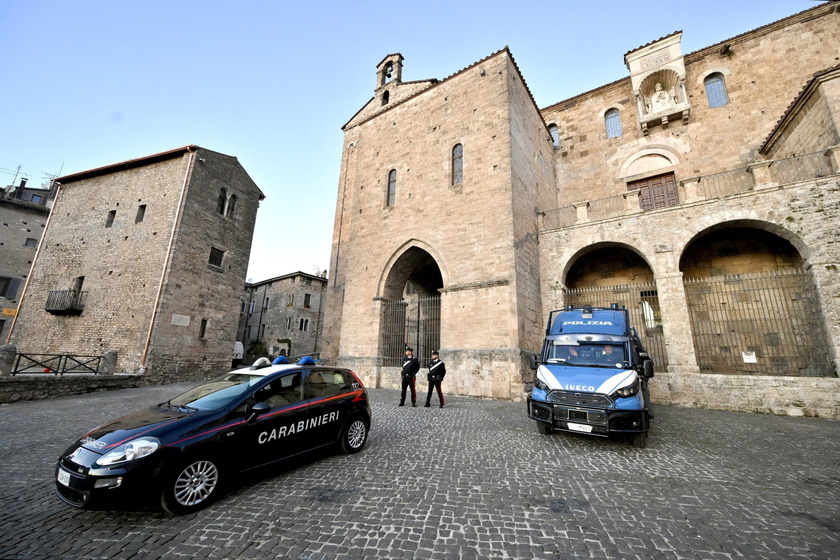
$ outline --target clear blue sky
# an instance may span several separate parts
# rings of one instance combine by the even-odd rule
[[[683,52],[688,53],[819,4],[809,0],[707,0],[703,2],[553,1],[347,1],[187,0],[100,1],[88,0],[0,0],[0,68],[3,135],[0,139],[0,186],[10,184],[18,167],[32,185],[45,181],[48,174],[70,174],[193,144],[237,157],[267,197],[259,210],[248,278],[257,281],[299,270],[311,273],[328,267],[343,136],[341,128],[374,94],[376,65],[385,55],[400,52],[404,57],[403,80],[442,79],[508,45],[540,108],[627,76],[622,56],[628,51],[681,29]]]

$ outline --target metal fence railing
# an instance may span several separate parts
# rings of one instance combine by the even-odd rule
[[[429,296],[425,297],[412,297],[402,300],[387,300],[383,302],[382,345],[381,354],[383,367],[400,367],[406,346],[413,348],[415,356],[419,358],[421,367],[426,367],[431,358],[431,352],[439,349],[441,323],[440,296]]]
[[[834,366],[831,360],[817,292],[810,272],[795,269],[770,272],[683,279],[697,360],[701,371],[720,373],[807,376],[830,376],[834,374]]]
[[[565,305],[581,306],[588,305],[600,307],[608,307],[614,303],[627,309],[631,326],[635,328],[643,345],[653,360],[655,371],[667,371],[668,362],[662,328],[661,315],[656,285],[652,282],[646,283],[611,286],[602,286],[571,288],[565,293]]]
[[[56,375],[73,374],[81,374],[98,375],[103,356],[74,355],[70,354],[33,354],[19,353],[16,358],[11,372],[13,376],[19,373],[51,373]]]

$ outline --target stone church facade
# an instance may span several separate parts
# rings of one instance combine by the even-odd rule
[[[628,77],[539,109],[507,47],[443,80],[403,81],[403,56],[392,53],[377,65],[375,95],[346,125],[334,230],[324,341],[328,357],[357,371],[371,386],[398,387],[398,362],[404,348],[411,345],[422,359],[438,347],[447,366],[447,388],[451,393],[522,400],[534,375],[527,367],[528,355],[539,350],[548,311],[567,305],[624,305],[658,366],[651,394],[660,403],[839,418],[837,359],[840,352],[840,132],[840,9],[830,2],[686,55],[682,52],[680,31],[626,53]]]
[[[205,377],[229,370],[237,329],[238,308],[248,264],[257,209],[264,196],[236,158],[196,146],[185,147],[55,179],[60,186],[12,326],[9,341],[19,353],[45,355],[100,356],[110,351],[116,352],[115,372],[144,375],[147,382],[162,382]]]

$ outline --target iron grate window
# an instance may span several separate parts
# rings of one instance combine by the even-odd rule
[[[209,265],[217,267],[222,267],[225,252],[221,250],[211,246],[209,261],[208,262]]]

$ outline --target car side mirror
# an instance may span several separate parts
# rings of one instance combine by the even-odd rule
[[[258,416],[270,410],[271,409],[270,405],[265,402],[258,402],[251,407],[246,422],[249,423],[253,422]]]
[[[529,365],[531,370],[536,370],[538,367],[537,356],[534,354],[529,354]]]
[[[643,376],[646,378],[650,378],[654,377],[653,364],[652,360],[648,359],[645,359],[642,364],[643,368]]]

